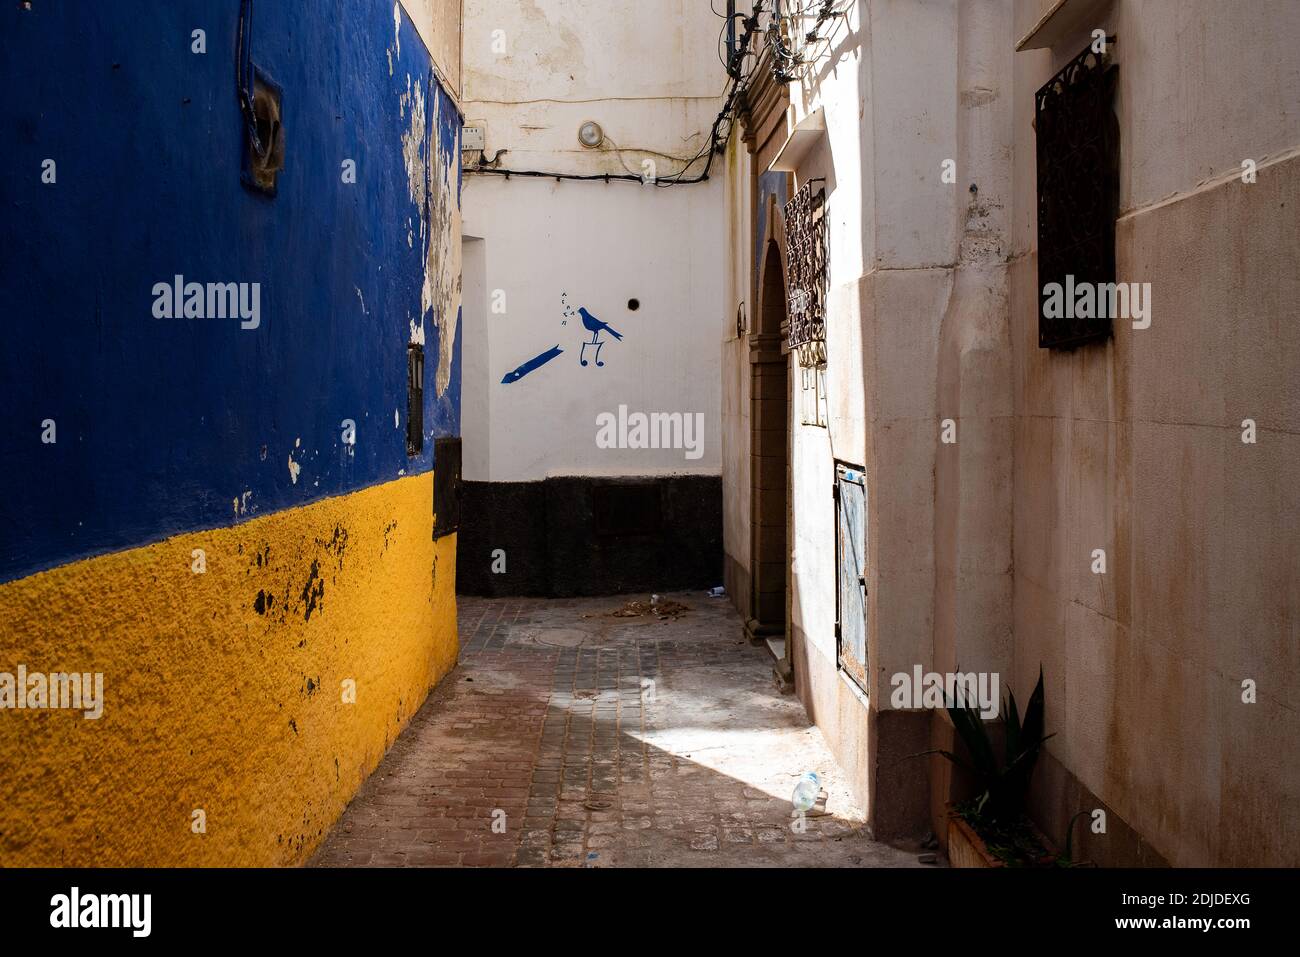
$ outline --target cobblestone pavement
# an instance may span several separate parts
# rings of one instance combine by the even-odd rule
[[[745,642],[739,619],[725,601],[693,593],[662,596],[689,607],[676,618],[614,616],[631,597],[560,600],[460,598],[461,657],[458,666],[436,688],[357,795],[311,861],[316,866],[918,866],[916,854],[871,841],[834,760],[797,699],[777,692],[767,651]],[[824,798],[801,822],[792,817],[791,794],[799,775],[814,769],[823,780]]]

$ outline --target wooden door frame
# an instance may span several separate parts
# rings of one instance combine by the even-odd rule
[[[783,211],[773,194],[763,198],[767,205],[759,268],[754,328],[749,337],[750,385],[750,520],[751,616],[745,626],[751,640],[789,636],[790,440],[791,407],[786,290],[787,265]],[[771,553],[765,554],[762,530],[777,527],[777,518],[771,514],[774,495],[780,510],[779,527],[783,529],[779,576],[774,567],[776,560]],[[763,476],[764,458],[779,463],[781,490],[771,487],[772,475]],[[781,422],[780,453],[774,449],[773,422]],[[778,581],[782,597],[780,614],[772,607]],[[773,279],[780,281],[772,290],[778,301],[770,301],[768,286]],[[776,278],[769,272],[774,268],[780,269]]]

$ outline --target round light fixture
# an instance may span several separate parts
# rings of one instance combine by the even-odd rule
[[[578,132],[578,137],[580,144],[587,148],[594,148],[598,147],[603,143],[604,139],[603,131],[599,124],[593,121],[586,121],[581,126]]]

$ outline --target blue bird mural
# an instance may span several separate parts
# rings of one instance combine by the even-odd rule
[[[592,343],[599,342],[599,332],[606,329],[615,339],[622,340],[623,336],[606,323],[600,320],[585,309],[585,307],[580,307],[578,311],[582,319],[584,327],[593,334]]]
[[[580,353],[580,364],[584,367],[588,365],[587,353],[590,348],[594,355],[596,367],[602,367],[605,363],[600,358],[600,352],[604,344],[600,337],[601,330],[606,331],[617,340],[622,340],[623,336],[606,323],[596,317],[583,307],[579,307],[578,312],[586,329],[592,333],[591,341],[583,343]]]

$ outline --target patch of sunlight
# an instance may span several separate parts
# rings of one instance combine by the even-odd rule
[[[678,761],[678,774],[687,778],[693,773],[710,772],[727,777],[769,797],[789,801],[798,776],[811,769],[824,774],[827,763],[833,760],[823,747],[815,729],[790,727],[729,729],[712,726],[686,726],[640,732],[624,728],[624,733],[649,747],[652,762],[656,751],[673,756]]]

